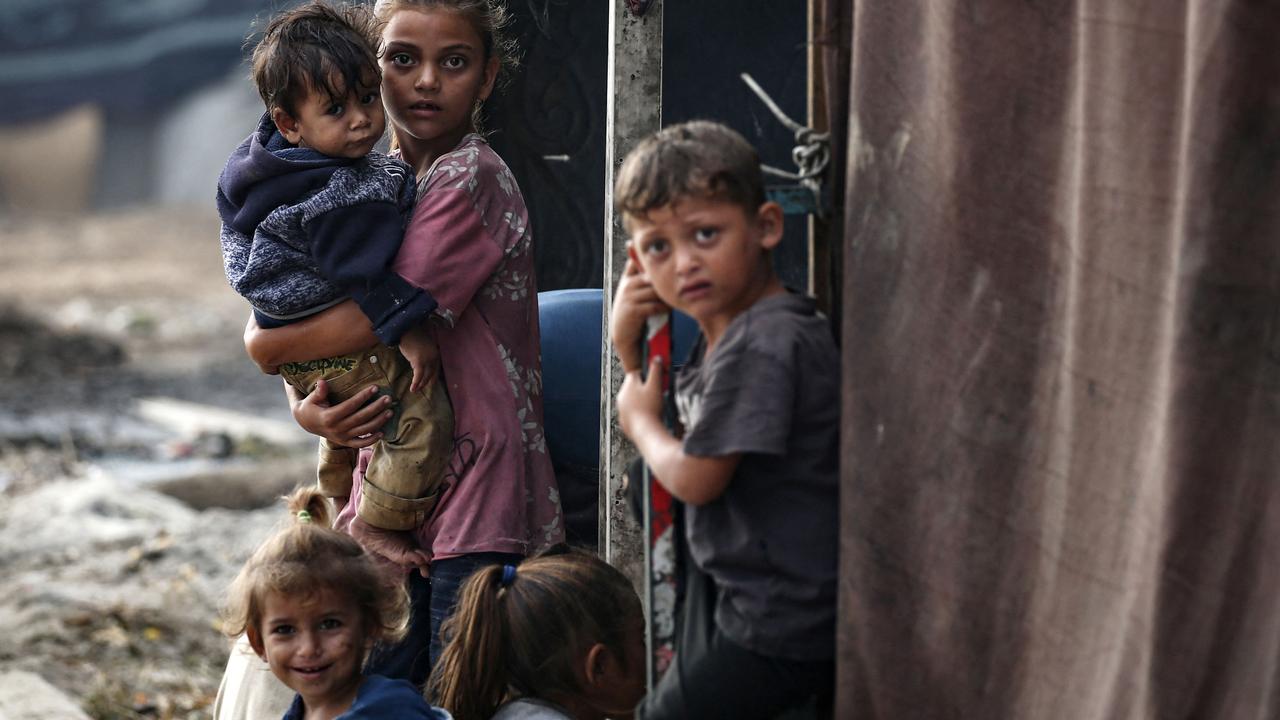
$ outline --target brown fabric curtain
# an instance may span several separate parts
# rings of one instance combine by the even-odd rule
[[[1280,2],[1099,0],[1008,2],[930,0],[844,3],[822,0],[817,8],[831,37],[825,77],[838,77],[841,49],[848,50],[848,85],[828,87],[834,126],[845,119],[841,612],[837,718],[1099,719],[1280,717]]]

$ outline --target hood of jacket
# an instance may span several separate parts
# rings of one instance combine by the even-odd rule
[[[323,187],[338,168],[352,164],[357,160],[329,157],[313,150],[292,145],[280,134],[268,113],[264,113],[255,131],[239,145],[229,158],[218,180],[217,206],[222,222],[252,238],[256,226],[276,207],[295,204],[311,193]]]

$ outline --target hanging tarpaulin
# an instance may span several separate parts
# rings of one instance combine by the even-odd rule
[[[1280,718],[1280,154],[1280,5],[1236,0],[1159,3],[1135,0],[1015,3],[903,0],[891,3],[824,3],[828,20],[843,20],[852,73],[839,109],[847,116],[845,231],[841,621],[837,717],[1110,720],[1125,718]]]
[[[223,77],[241,62],[244,42],[255,19],[295,3],[260,0],[5,0],[0,3],[0,113],[0,124],[33,121],[90,101],[113,113],[133,113],[140,117],[151,115],[214,79]]]

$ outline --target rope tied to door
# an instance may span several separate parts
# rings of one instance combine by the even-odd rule
[[[761,163],[761,170],[767,174],[795,181],[812,192],[815,210],[822,216],[821,189],[822,176],[830,162],[830,133],[817,131],[801,124],[788,117],[762,87],[747,73],[741,73],[740,77],[782,124],[793,132],[795,145],[790,153],[798,172],[792,172]]]

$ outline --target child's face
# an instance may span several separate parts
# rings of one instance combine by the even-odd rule
[[[472,127],[471,116],[474,107],[489,96],[497,73],[497,58],[485,59],[483,39],[465,16],[445,9],[406,9],[393,13],[384,29],[381,61],[386,105],[400,145],[416,155],[434,157],[451,150]]]
[[[761,298],[769,287],[774,275],[766,253],[782,239],[782,210],[774,203],[764,203],[755,214],[732,202],[694,197],[685,197],[640,217],[629,217],[631,240],[630,251],[648,276],[660,298],[669,305],[693,317],[708,336],[715,335],[730,321]]]
[[[385,130],[385,116],[378,87],[372,86],[349,91],[345,99],[335,101],[326,93],[312,88],[298,104],[293,117],[280,108],[274,109],[272,115],[281,134],[292,144],[312,149],[327,156],[354,159],[362,158],[371,151]]]
[[[282,683],[301,695],[308,708],[325,707],[353,701],[361,679],[361,669],[367,646],[362,620],[358,607],[349,595],[324,589],[309,596],[288,596],[273,592],[266,597],[259,639],[253,645]]]

